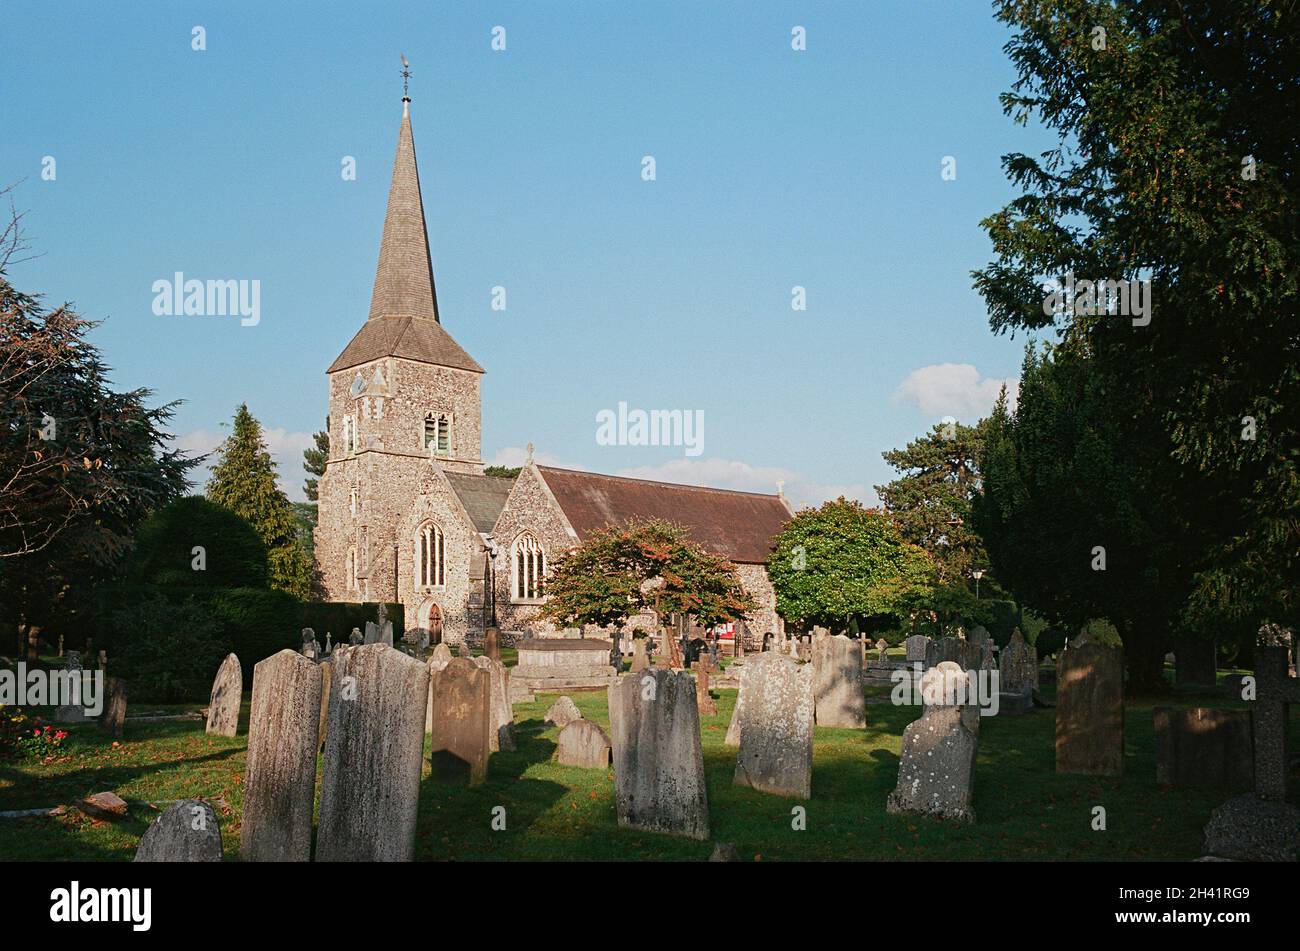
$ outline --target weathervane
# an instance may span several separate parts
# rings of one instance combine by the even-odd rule
[[[409,101],[409,78],[411,74],[409,67],[410,65],[403,52],[401,55],[401,60],[403,67],[401,74],[403,81],[404,101]]]

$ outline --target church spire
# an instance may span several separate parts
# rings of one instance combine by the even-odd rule
[[[409,64],[403,54],[403,111],[369,316],[371,320],[387,316],[408,316],[439,321],[434,282],[409,113],[410,96],[406,94],[410,72]]]

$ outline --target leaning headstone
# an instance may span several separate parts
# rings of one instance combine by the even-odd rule
[[[906,660],[909,664],[917,662],[924,663],[926,659],[926,649],[931,639],[924,635],[912,635],[905,639],[906,655]]]
[[[491,717],[490,732],[490,752],[496,752],[502,750],[511,751],[516,748],[513,733],[513,711],[509,696],[508,672],[503,663],[486,655],[472,658],[471,662],[488,672],[489,676]]]
[[[105,695],[102,712],[98,720],[100,730],[120,739],[123,733],[127,702],[126,683],[120,678],[108,676],[105,680]]]
[[[926,702],[921,716],[905,728],[897,784],[888,797],[886,806],[888,813],[929,815],[964,822],[975,821],[973,805],[974,773],[978,742],[978,709],[962,703],[966,672],[953,662],[942,662],[923,675],[920,690]]]
[[[744,720],[739,724],[740,744],[733,780],[735,784],[778,795],[806,799],[811,797],[814,708],[814,672],[810,665],[801,665],[777,655],[760,665],[756,674],[746,671],[744,689],[749,693],[744,710]],[[856,645],[844,638],[855,658],[859,656]]]
[[[236,655],[232,653],[227,655],[220,666],[213,683],[205,733],[232,737],[236,735],[242,694],[242,673],[239,661]]]
[[[310,861],[311,841],[323,676],[322,666],[290,650],[283,650],[255,665],[254,672],[240,844],[241,856],[245,861]]]
[[[338,649],[334,658],[316,851],[316,861],[409,861],[413,859],[423,748],[423,721],[429,689],[428,667],[404,653],[380,644]]]
[[[139,842],[133,862],[221,862],[223,853],[222,845],[216,813],[209,804],[198,800],[183,800],[170,805],[146,831]]]
[[[1240,791],[1253,788],[1254,766],[1250,710],[1156,707],[1153,712],[1156,756],[1156,780],[1158,784],[1195,788],[1221,788]]]
[[[926,645],[925,667],[932,668],[945,661],[957,663],[963,670],[979,670],[983,659],[982,647],[960,638],[945,637],[932,640]]]
[[[432,674],[431,695],[432,700],[431,763],[433,779],[437,782],[479,784],[486,779],[493,721],[491,672],[464,658],[457,658]]]
[[[609,709],[615,778],[618,825],[706,840],[710,834],[699,721],[693,679],[687,672],[658,668],[624,676],[608,688]]]
[[[1058,773],[1105,775],[1120,775],[1123,769],[1123,657],[1121,649],[1089,641],[1060,652],[1057,665],[1056,722],[1056,769]]]
[[[818,637],[814,642],[813,662],[816,721],[819,726],[851,728],[862,728],[866,726],[865,701],[862,685],[862,657],[854,642],[844,635]]]
[[[646,647],[646,640],[643,638],[635,638],[633,648],[633,654],[630,666],[630,672],[637,672],[642,671],[650,667],[650,662]]]
[[[544,722],[555,725],[561,729],[574,720],[582,719],[582,715],[573,700],[567,696],[561,696],[547,711],[544,718]]]
[[[591,768],[607,768],[610,762],[611,742],[605,731],[592,721],[580,719],[569,722],[560,732],[557,745],[556,758],[560,764]]]

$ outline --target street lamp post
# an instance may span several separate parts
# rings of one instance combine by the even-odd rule
[[[976,569],[972,571],[972,576],[976,583],[976,598],[979,599],[979,583],[986,572],[982,569]]]

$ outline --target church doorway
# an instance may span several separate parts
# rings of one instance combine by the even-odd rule
[[[440,608],[436,602],[429,600],[421,608],[419,621],[420,627],[427,631],[429,635],[429,645],[435,645],[442,642],[443,615]]]

